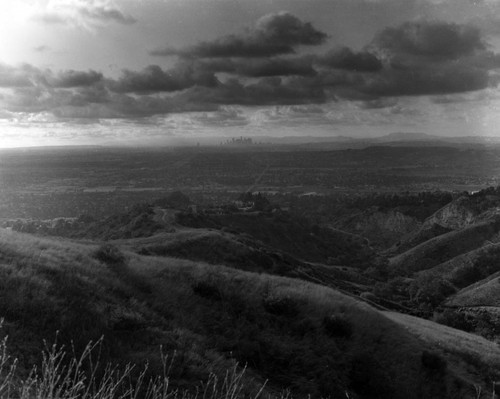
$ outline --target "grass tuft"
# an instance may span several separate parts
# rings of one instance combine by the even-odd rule
[[[186,399],[258,399],[263,395],[265,383],[250,397],[244,383],[246,368],[240,368],[237,363],[221,378],[212,373],[205,382],[200,383],[194,390],[172,388],[169,375],[173,361],[169,361],[168,356],[162,355],[163,375],[148,377],[148,363],[138,371],[139,365],[129,364],[121,368],[109,364],[101,365],[99,355],[102,339],[88,344],[80,356],[74,354],[70,356],[63,346],[56,344],[45,346],[40,367],[34,367],[26,378],[21,379],[16,376],[17,361],[8,354],[6,337],[0,343],[0,398],[33,399]],[[268,399],[284,397],[284,395],[271,396],[267,394]]]

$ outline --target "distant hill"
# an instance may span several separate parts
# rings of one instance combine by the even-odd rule
[[[396,133],[391,133],[384,136],[379,137],[375,140],[383,142],[400,141],[422,141],[437,140],[441,140],[442,137],[419,132],[411,132],[407,133],[403,132],[394,132]]]

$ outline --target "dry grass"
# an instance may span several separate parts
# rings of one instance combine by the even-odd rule
[[[129,364],[121,368],[109,364],[101,365],[99,355],[101,341],[88,344],[79,356],[68,354],[63,347],[56,344],[47,347],[43,352],[41,366],[33,368],[26,378],[16,378],[17,359],[9,357],[6,338],[0,342],[0,399],[138,399],[231,399],[248,398],[244,384],[245,368],[240,368],[236,365],[225,373],[222,379],[213,374],[204,382],[190,390],[181,390],[173,388],[170,383],[169,375],[173,363],[167,357],[162,355],[163,375],[147,378],[148,365]],[[263,395],[265,384],[249,399],[258,399]],[[268,399],[285,397],[283,395],[273,396],[266,394]],[[136,374],[136,368],[142,368]]]
[[[361,381],[372,376],[372,370],[379,373],[371,383],[373,392],[382,387],[389,387],[394,391],[383,398],[418,397],[417,390],[421,388],[420,397],[435,398],[452,397],[433,394],[433,387],[451,386],[453,375],[447,375],[447,381],[434,380],[422,371],[421,354],[431,346],[415,337],[414,331],[406,331],[400,324],[388,319],[369,306],[328,288],[295,279],[245,272],[220,266],[169,258],[147,257],[126,253],[123,265],[110,267],[94,258],[96,246],[41,239],[0,230],[0,251],[5,277],[0,285],[0,304],[10,313],[10,331],[23,331],[33,343],[40,338],[42,329],[52,333],[60,327],[63,317],[85,344],[104,328],[120,356],[125,353],[135,364],[138,358],[153,360],[157,342],[169,343],[168,351],[176,350],[183,355],[179,365],[184,374],[178,376],[193,387],[193,376],[205,376],[217,366],[219,375],[231,365],[230,356],[243,354],[253,360],[253,373],[261,382],[269,377],[278,389],[293,384],[306,395],[322,384],[325,391],[335,385],[332,379],[337,377],[342,391],[355,378]],[[352,336],[340,339],[332,338],[324,329],[324,317],[337,317],[352,326]],[[194,294],[193,288],[199,282],[211,284],[222,291],[219,300]],[[267,299],[281,305],[291,303],[297,315],[273,314],[266,310]],[[205,399],[236,398],[227,392],[220,394],[221,386],[214,391],[212,382],[212,394],[207,393]],[[357,374],[351,371],[360,365],[369,362],[371,367]],[[94,399],[98,396],[83,396],[79,390],[71,399]],[[21,398],[39,397],[35,382],[31,383],[35,390]],[[19,334],[16,342],[26,346],[26,336]],[[25,319],[18,319],[21,311],[26,313]],[[132,330],[120,330],[121,326],[131,326]],[[186,391],[178,390],[176,395],[187,395]],[[174,399],[186,396],[165,396]],[[137,399],[133,395],[122,399]],[[24,352],[24,346],[15,353]],[[63,338],[74,338],[69,334]]]
[[[500,372],[500,349],[498,345],[479,336],[462,331],[427,320],[407,315],[394,312],[383,312],[386,317],[405,327],[407,330],[421,339],[425,342],[446,353],[452,354],[464,358],[468,361],[473,358],[479,363],[492,370]]]

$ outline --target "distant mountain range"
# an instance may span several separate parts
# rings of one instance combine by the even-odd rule
[[[467,136],[447,137],[420,132],[394,132],[383,136],[370,138],[342,136],[284,136],[280,137],[264,136],[259,136],[251,137],[253,144],[245,148],[253,147],[258,148],[272,146],[298,146],[313,149],[319,145],[321,149],[329,148],[334,149],[359,148],[376,145],[407,145],[411,146],[416,145],[420,146],[431,145],[437,146],[448,145],[493,145],[500,144],[500,138],[495,137],[477,136]],[[227,140],[227,138],[219,138],[200,140],[203,145],[212,145]]]

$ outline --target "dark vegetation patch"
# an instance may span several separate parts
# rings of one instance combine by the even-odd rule
[[[442,358],[439,354],[427,351],[423,351],[421,358],[423,367],[433,373],[443,374],[447,368],[447,364],[446,360]]]
[[[323,318],[322,324],[324,329],[327,334],[333,337],[350,338],[353,332],[353,328],[351,323],[344,317],[335,315],[331,315]]]
[[[289,255],[280,253],[273,248],[251,238],[217,232],[208,232],[199,234],[193,233],[192,237],[176,239],[160,244],[151,244],[143,246],[137,251],[144,255],[168,256],[207,262],[213,264],[222,264],[245,270],[257,272],[266,272],[272,274],[286,274],[303,263]]]
[[[111,244],[102,244],[94,253],[94,258],[106,264],[110,265],[114,265],[121,264],[125,262],[125,255],[115,246]]]
[[[347,265],[365,269],[372,265],[376,256],[363,239],[311,223],[306,219],[297,218],[283,212],[273,213],[258,212],[250,213],[236,212],[218,215],[181,213],[177,216],[177,222],[188,227],[225,229],[238,234],[246,234],[272,247],[289,254],[299,259],[308,261]]]
[[[263,304],[264,308],[267,312],[277,316],[294,317],[299,313],[299,307],[297,301],[292,298],[288,296],[274,296],[270,295],[263,299]]]

